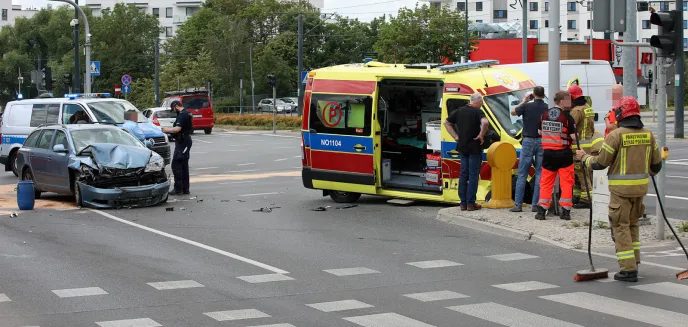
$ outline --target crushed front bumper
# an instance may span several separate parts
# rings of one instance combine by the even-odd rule
[[[82,199],[83,205],[98,208],[142,207],[156,205],[166,200],[168,196],[170,185],[169,180],[161,183],[142,186],[106,188],[97,188],[78,181],[78,184]]]

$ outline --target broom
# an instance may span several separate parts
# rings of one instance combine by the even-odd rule
[[[590,270],[584,270],[578,271],[574,277],[574,281],[587,281],[599,279],[604,279],[608,278],[608,270],[603,268],[601,269],[595,269],[592,259],[591,249],[592,227],[593,220],[592,203],[589,210],[589,226],[588,237],[587,252],[589,260],[590,266]],[[587,170],[583,161],[581,161],[581,165],[586,191],[588,198],[592,202],[592,198],[590,195],[590,191],[588,187],[587,180]],[[581,149],[578,135],[576,135],[576,140],[577,146],[579,150]]]
[[[651,176],[659,205],[663,217],[667,225],[671,231],[681,247],[688,258],[688,252],[676,233],[668,220],[666,215],[664,209],[658,190],[656,183],[655,177]],[[688,270],[684,270],[676,274],[678,280],[688,279]]]

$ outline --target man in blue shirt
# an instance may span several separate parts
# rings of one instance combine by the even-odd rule
[[[520,104],[513,109],[510,115],[523,117],[523,127],[522,134],[523,138],[521,151],[519,160],[518,175],[515,192],[515,206],[509,210],[512,212],[521,212],[527,178],[532,164],[535,168],[533,197],[532,200],[532,211],[537,213],[537,204],[539,199],[540,177],[544,151],[541,145],[541,137],[538,132],[540,125],[540,117],[548,110],[548,106],[544,101],[545,94],[543,86],[536,86],[533,90],[532,94],[526,96]]]
[[[134,110],[129,110],[124,113],[124,117],[125,121],[122,127],[125,130],[138,139],[143,142],[145,139],[145,135],[138,125],[138,112]]]

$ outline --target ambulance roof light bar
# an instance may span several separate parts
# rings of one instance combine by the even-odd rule
[[[74,94],[65,94],[64,97],[69,99],[84,98],[107,98],[111,97],[111,93],[78,93]]]
[[[479,61],[464,63],[460,63],[448,65],[437,67],[438,70],[444,73],[455,72],[478,68],[487,67],[493,65],[499,64],[499,60],[483,60]]]

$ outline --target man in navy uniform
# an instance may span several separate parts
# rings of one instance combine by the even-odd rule
[[[170,194],[175,195],[190,194],[189,186],[189,167],[190,151],[192,144],[190,134],[193,129],[192,122],[192,117],[184,107],[180,101],[173,101],[170,106],[172,111],[177,113],[177,117],[174,123],[173,127],[166,127],[161,130],[166,133],[176,134],[175,139],[175,147],[171,166],[174,177],[174,191]]]

